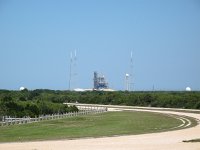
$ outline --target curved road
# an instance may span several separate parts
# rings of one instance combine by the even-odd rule
[[[200,143],[185,143],[181,141],[185,140],[189,140],[193,139],[200,138],[200,123],[197,126],[190,128],[180,130],[164,132],[138,135],[121,136],[115,137],[95,138],[68,140],[43,141],[34,142],[12,143],[0,143],[0,150],[67,150],[65,149],[74,150],[130,150],[200,150]],[[196,119],[200,120],[200,114],[181,112],[176,112],[168,110],[156,110],[149,108],[146,110],[144,108],[140,109],[140,107],[123,107],[107,106],[109,111],[131,110],[135,111],[149,111],[162,113],[171,114],[182,115],[196,118]],[[182,118],[183,124],[185,120],[188,122],[187,126],[190,122]]]

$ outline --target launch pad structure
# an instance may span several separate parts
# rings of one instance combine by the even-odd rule
[[[93,88],[87,89],[85,89],[77,88],[77,70],[76,71],[77,65],[77,54],[76,50],[73,52],[71,52],[70,59],[69,76],[69,90],[80,91],[91,91],[95,90],[100,91],[114,91],[113,89],[109,89],[108,83],[104,75],[100,74],[96,71],[94,73],[93,84]],[[125,86],[124,90],[127,91],[133,91],[134,87],[133,86],[133,52],[131,51],[130,68],[130,70],[126,72],[129,72],[125,74]]]
[[[94,75],[94,88],[95,90],[108,89],[109,87],[108,88],[108,83],[107,83],[104,75],[99,75],[95,70]]]

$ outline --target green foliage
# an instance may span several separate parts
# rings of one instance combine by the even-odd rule
[[[78,111],[76,107],[69,107],[62,104],[65,102],[73,102],[86,103],[103,104],[138,106],[164,107],[175,108],[198,109],[200,109],[200,92],[196,91],[197,92],[167,92],[163,91],[153,92],[149,91],[145,92],[139,91],[141,92],[130,92],[124,91],[126,92],[120,91],[113,92],[93,91],[84,92],[62,91],[58,91],[43,89],[39,89],[31,91],[26,90],[20,91],[16,91],[0,90],[0,115],[9,115],[22,116],[26,115],[31,116],[37,116],[41,114],[63,113],[71,111]]]
[[[91,92],[73,93],[69,93],[73,96],[76,94],[78,98],[78,102],[83,103],[88,103],[105,104],[122,105],[139,106],[143,106],[162,107],[177,108],[196,109],[200,109],[200,92],[153,92],[149,91],[145,92],[125,92],[121,91],[113,92],[102,92],[94,91],[96,92]]]
[[[68,107],[68,106],[63,104],[63,103],[65,99],[62,94],[62,96],[57,95],[55,91],[45,90],[38,90],[30,91],[26,90],[20,91],[14,91],[0,90],[0,118],[5,115],[10,116],[17,117],[21,117],[28,116],[33,117],[38,116],[42,114],[49,114],[62,113],[78,111],[77,107],[76,106],[72,106]]]

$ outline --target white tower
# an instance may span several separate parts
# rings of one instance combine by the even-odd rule
[[[127,74],[125,76],[125,89],[126,91],[130,91],[130,76],[131,75]]]

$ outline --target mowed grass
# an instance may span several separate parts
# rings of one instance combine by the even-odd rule
[[[66,139],[70,139],[88,137],[97,137],[108,136],[141,134],[146,133],[158,132],[170,130],[174,127],[179,126],[182,122],[172,117],[162,114],[147,112],[131,112],[125,111],[123,112],[109,112],[101,114],[74,117],[56,120],[46,121],[36,123],[20,125],[6,126],[0,127],[0,142],[28,141],[43,140]]]

